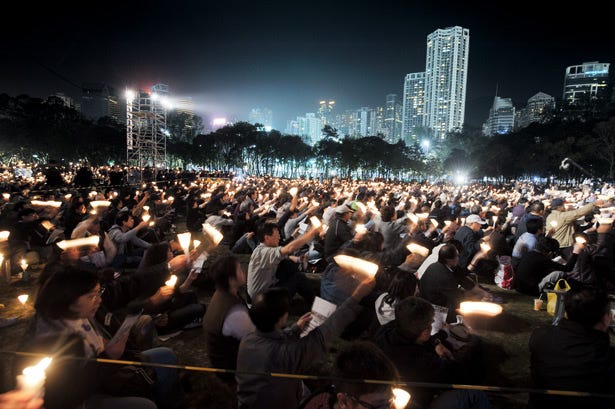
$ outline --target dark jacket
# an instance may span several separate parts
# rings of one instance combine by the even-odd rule
[[[475,233],[469,226],[462,226],[456,233],[454,237],[457,240],[462,244],[463,248],[459,256],[459,266],[463,267],[463,268],[467,267],[476,253],[480,248],[480,241],[483,236],[482,229]]]
[[[540,293],[538,285],[544,277],[554,271],[560,271],[567,272],[572,270],[577,260],[577,255],[573,253],[565,265],[552,261],[549,257],[535,250],[532,250],[523,255],[514,273],[514,287],[519,292],[530,295],[537,295]]]
[[[612,380],[615,373],[615,352],[611,346],[608,333],[584,327],[578,323],[564,319],[556,326],[548,326],[537,328],[532,334],[529,341],[531,373],[534,387],[542,389],[569,390],[612,394]],[[613,401],[587,398],[577,398],[566,396],[530,395],[530,406],[537,408],[613,408]]]
[[[324,252],[324,257],[332,257],[344,243],[353,238],[353,231],[346,221],[342,220],[337,214],[332,225],[330,225],[325,237]]]

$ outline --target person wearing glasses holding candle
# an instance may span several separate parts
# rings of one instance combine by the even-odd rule
[[[139,360],[137,356],[127,356],[126,345],[128,333],[111,339],[103,328],[94,318],[101,305],[105,288],[100,286],[98,274],[88,270],[81,270],[68,265],[50,272],[42,282],[35,304],[36,313],[31,326],[25,335],[25,345],[36,344],[38,340],[58,338],[68,334],[81,341],[81,356],[87,358],[98,358]],[[130,395],[130,391],[123,391],[121,395],[113,395],[110,391],[111,382],[121,369],[122,365],[107,365],[92,361],[76,361],[81,363],[76,374],[74,366],[72,371],[56,371],[57,379],[48,378],[53,386],[46,388],[45,405],[47,409],[63,409],[76,407],[84,402],[86,407],[109,409],[126,408],[161,409],[165,408],[172,409],[181,408],[183,403],[183,393],[176,369],[155,367],[155,372],[145,377],[153,380],[151,396],[157,404],[142,395]],[[177,358],[169,348],[155,348],[140,352],[152,363],[177,364]],[[140,387],[135,393],[143,393]],[[56,362],[64,360],[56,358]]]

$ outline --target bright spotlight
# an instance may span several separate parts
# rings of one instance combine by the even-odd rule
[[[135,91],[128,89],[125,92],[125,96],[126,100],[130,103],[131,102],[135,99],[136,94]]]
[[[159,95],[156,93],[152,93],[151,96],[151,98],[153,101],[157,101],[159,99]]]
[[[467,175],[464,174],[458,171],[454,177],[454,180],[456,184],[465,184],[467,181]]]
[[[168,110],[171,110],[173,107],[173,105],[169,98],[161,98],[161,103],[164,108]]]

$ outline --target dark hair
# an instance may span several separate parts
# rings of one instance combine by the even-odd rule
[[[539,232],[543,227],[544,223],[541,217],[539,220],[538,218],[532,218],[526,221],[526,228],[527,232],[531,234],[535,234]]]
[[[389,274],[394,274],[393,278],[390,283],[387,292],[387,296],[385,296],[384,301],[389,304],[393,304],[395,301],[399,301],[415,294],[417,283],[418,282],[416,277],[413,273],[399,269],[397,266],[389,270]]]
[[[394,206],[387,206],[383,208],[382,208],[380,212],[381,212],[381,220],[384,222],[390,222],[394,214],[396,214]]]
[[[229,290],[229,279],[236,278],[237,267],[239,260],[233,254],[228,256],[220,257],[214,262],[210,268],[210,274],[215,284],[216,288],[228,292]]]
[[[257,230],[257,238],[260,242],[264,242],[264,240],[265,236],[269,236],[273,235],[275,230],[279,230],[279,226],[275,223],[269,222],[265,222],[260,225]]]
[[[440,248],[438,255],[438,260],[440,263],[444,263],[448,260],[450,260],[454,258],[460,253],[458,249],[454,244],[449,242]]]
[[[357,396],[372,393],[383,392],[391,389],[391,385],[387,384],[356,382],[349,381],[354,380],[370,379],[375,380],[398,381],[400,377],[397,369],[395,365],[385,353],[373,343],[366,341],[356,341],[349,344],[342,349],[336,357],[333,370],[333,377],[340,380],[335,382],[335,390]]]
[[[539,236],[536,245],[535,249],[541,253],[547,255],[554,252],[558,251],[559,247],[559,242],[555,239],[549,237],[543,236]]]
[[[381,232],[368,231],[360,240],[358,243],[357,249],[362,252],[367,251],[367,252],[378,253],[382,251],[382,246],[384,242],[384,237]]]
[[[430,328],[434,317],[434,307],[427,301],[418,297],[411,296],[399,301],[395,307],[395,323],[396,327],[400,333],[411,341],[416,341],[420,335],[425,329]]]
[[[579,288],[573,288],[566,292],[564,300],[565,311],[569,320],[582,324],[585,328],[590,328],[597,324],[609,310],[610,303],[607,294],[603,289],[593,286],[584,286]]]
[[[94,289],[99,281],[99,277],[96,272],[70,265],[57,264],[48,270],[45,280],[41,281],[35,305],[36,312],[44,317],[55,319],[75,318],[73,313],[69,308],[78,298]]]
[[[249,316],[257,329],[263,332],[270,332],[274,330],[275,325],[282,316],[290,310],[290,294],[286,288],[278,287],[274,287],[266,290],[262,293],[257,294],[254,299],[252,307],[249,312]]]
[[[537,200],[535,201],[534,201],[530,204],[529,209],[530,212],[539,213],[543,212],[545,210],[545,206],[543,202],[538,200]]]
[[[117,214],[116,218],[115,223],[120,226],[122,226],[122,223],[125,222],[132,216],[129,211],[121,211]]]
[[[150,267],[162,264],[167,264],[168,256],[168,251],[170,250],[170,246],[168,242],[164,241],[159,243],[154,243],[147,249],[145,251],[137,269],[138,272],[145,271]]]
[[[25,207],[18,212],[18,216],[20,220],[21,219],[25,216],[28,216],[34,213],[38,213],[37,212],[35,209],[27,207]]]

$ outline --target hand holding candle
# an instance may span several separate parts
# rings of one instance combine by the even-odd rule
[[[17,376],[17,382],[19,389],[31,393],[34,398],[42,397],[44,393],[44,387],[46,376],[45,371],[52,362],[52,358],[46,357],[41,360],[37,365],[25,368],[22,372],[22,374]]]

